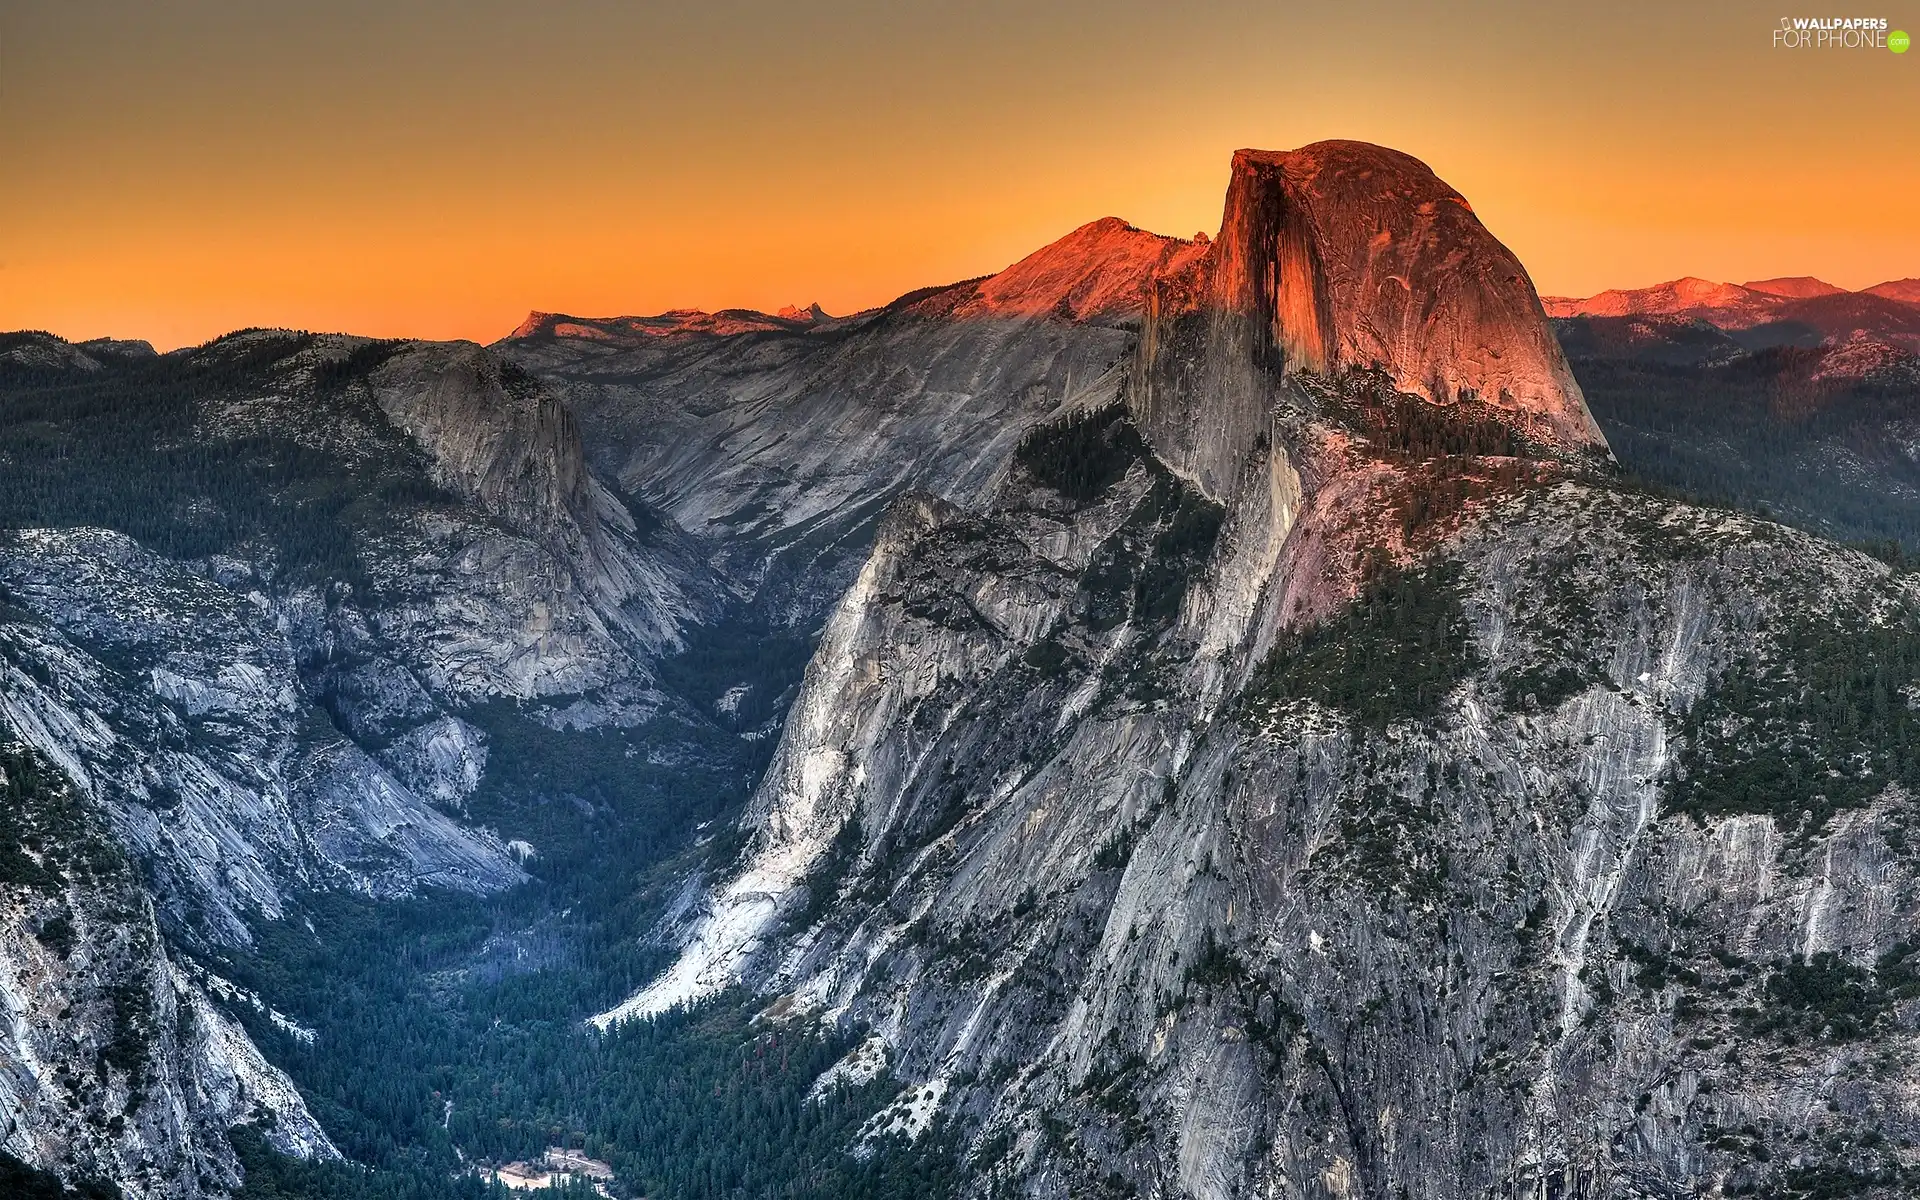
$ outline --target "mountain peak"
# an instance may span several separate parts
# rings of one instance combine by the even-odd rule
[[[532,309],[526,318],[507,335],[509,339],[522,339],[549,332],[552,324],[562,318],[557,314]]]
[[[1844,294],[1847,290],[1810,276],[1787,276],[1746,282],[1740,286],[1750,291],[1793,299],[1801,299]]]
[[[1443,405],[1471,397],[1509,414],[1533,442],[1572,452],[1603,445],[1522,264],[1479,222],[1467,200],[1410,155],[1367,143],[1323,141],[1292,151],[1241,150],[1235,153],[1220,236],[1183,273],[1169,272],[1155,290],[1134,387],[1135,412],[1160,449],[1217,498],[1230,491],[1241,460],[1268,425],[1268,377],[1296,369],[1327,372],[1349,367],[1380,368],[1397,389]],[[1197,334],[1186,332],[1195,317],[1209,326],[1200,370],[1185,362]]]
[[[1785,301],[1785,297],[1736,284],[1717,282],[1693,276],[1687,276],[1642,288],[1609,289],[1586,298],[1556,297],[1544,302],[1548,315],[1559,318],[1579,316],[1618,317],[1658,315],[1692,317],[1713,313],[1740,322],[1741,329],[1762,321]]]
[[[642,344],[653,339],[689,336],[728,336],[747,333],[793,332],[833,319],[816,304],[804,310],[789,306],[776,315],[749,309],[724,309],[711,313],[694,308],[673,309],[653,316],[581,317],[535,310],[503,340],[520,341],[543,338],[583,340],[628,345]]]
[[[1920,278],[1908,278],[1899,280],[1892,280],[1878,284],[1864,290],[1865,293],[1911,304],[1920,304]]]
[[[1191,241],[1145,231],[1117,217],[1108,216],[1083,225],[993,275],[962,288],[946,290],[919,303],[925,313],[963,317],[1055,317],[1083,321],[1123,321],[1137,318],[1145,311],[1146,297],[1153,278],[1168,271],[1184,269],[1206,249],[1205,241]]]

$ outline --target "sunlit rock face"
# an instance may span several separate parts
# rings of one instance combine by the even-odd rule
[[[1054,409],[1069,416],[1121,398],[1169,480],[1135,469],[1095,510],[1107,524],[1084,529],[1085,514],[1068,517],[1019,465],[997,467],[988,496],[960,489],[959,500],[1020,525],[1024,541],[1051,573],[1089,571],[1091,556],[1157,488],[1182,492],[1196,505],[1224,506],[1209,563],[1189,563],[1177,619],[1153,636],[1186,647],[1181,673],[1204,710],[1226,703],[1285,629],[1325,617],[1356,594],[1375,555],[1403,562],[1457,527],[1465,507],[1429,523],[1407,517],[1433,492],[1496,494],[1504,487],[1543,482],[1605,451],[1522,269],[1473,217],[1467,203],[1414,159],[1362,143],[1330,142],[1286,153],[1237,153],[1218,240],[1161,238],[1109,218],[1086,226],[995,276],[913,298],[903,309],[934,330],[1016,318],[1140,330],[1127,370]],[[823,681],[886,680],[876,720],[891,724],[907,701],[894,693],[948,678],[952,663],[889,670],[871,632],[888,587],[954,510],[929,497],[900,501],[857,582],[838,602],[776,760],[756,800],[759,858],[721,891],[675,970],[604,1019],[650,1014],[727,986],[768,949],[763,936],[846,823],[845,787],[864,793],[892,775],[869,772],[849,743],[877,737]],[[1453,454],[1391,452],[1407,404],[1421,421],[1500,442]],[[1008,619],[1026,631],[1053,627],[1073,605],[1058,595],[1041,611]],[[1124,656],[1142,635],[1127,624],[1101,657]],[[1068,705],[1069,717],[1085,713],[1085,696]]]
[[[1900,852],[1911,799],[1885,785],[1828,819],[1700,807],[1693,745],[1726,734],[1729,674],[1794,659],[1796,640],[1828,624],[1911,620],[1920,594],[1878,562],[1764,522],[1610,489],[1604,452],[1524,274],[1453,192],[1404,155],[1336,143],[1237,158],[1221,238],[1154,282],[1132,372],[1028,434],[986,494],[959,504],[915,496],[896,501],[855,584],[839,601],[746,824],[747,852],[685,918],[681,961],[606,1019],[643,1015],[744,984],[787,1013],[870,1025],[911,1087],[890,1125],[913,1134],[941,1114],[957,1122],[976,1194],[1338,1197],[1700,1194],[1905,1178],[1920,1117],[1900,1067],[1916,1047],[1903,947],[1920,875]],[[1859,1027],[1797,997],[1798,970],[1860,988]]]
[[[1531,440],[1569,454],[1603,446],[1523,267],[1478,221],[1465,199],[1412,157],[1365,143],[1330,141],[1287,152],[1243,150],[1234,156],[1220,237],[1184,270],[1167,273],[1152,292],[1130,399],[1137,417],[1165,459],[1218,499],[1231,492],[1241,460],[1255,442],[1268,437],[1268,403],[1278,377],[1289,371],[1332,373],[1348,367],[1380,368],[1398,390],[1441,406],[1474,399],[1507,414]]]
[[[585,319],[538,314],[493,349],[562,392],[577,415],[592,466],[689,533],[718,543],[714,561],[778,624],[816,625],[853,581],[889,501],[907,491],[923,491],[956,503],[977,503],[990,491],[1026,427],[1061,409],[1110,395],[1127,365],[1153,280],[1200,257],[1206,241],[1164,237],[1106,217],[1083,226],[992,276],[908,294],[888,306],[851,316],[671,313],[649,318]]]
[[[967,285],[946,289],[913,305],[920,315],[961,318],[1012,317],[1042,317],[1087,322],[1130,323],[1144,314],[1152,284],[1161,276],[1184,269],[1201,257],[1208,245],[1204,238],[1189,241],[1144,231],[1112,216],[1083,226],[994,275]]]
[[[1745,286],[1716,282],[1689,276],[1644,288],[1630,289],[1611,289],[1586,298],[1550,297],[1543,302],[1550,316],[1561,317],[1584,315],[1608,317],[1650,315],[1687,316],[1712,316],[1729,327],[1748,327],[1780,307],[1785,296]]]

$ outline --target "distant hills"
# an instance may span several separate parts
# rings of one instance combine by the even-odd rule
[[[1776,278],[1736,284],[1686,277],[1637,289],[1611,289],[1586,298],[1542,297],[1548,315],[1557,318],[1645,318],[1703,322],[1728,333],[1747,350],[1779,345],[1811,346],[1865,337],[1912,352],[1920,352],[1920,279],[1892,280],[1855,292],[1809,276]]]
[[[1893,280],[1856,292],[1802,275],[1729,284],[1690,277],[1642,288],[1609,290],[1584,299],[1542,298],[1585,396],[1622,468],[1645,484],[1775,515],[1837,539],[1906,548],[1920,546],[1920,464],[1915,455],[1920,396],[1920,279]]]

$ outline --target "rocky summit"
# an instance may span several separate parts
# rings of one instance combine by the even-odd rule
[[[1355,141],[1234,155],[1219,235],[1179,240],[1103,218],[998,272],[839,318],[818,308],[600,318],[538,313],[491,348],[249,330],[186,352],[0,335],[0,739],[4,1162],[55,1189],[113,1185],[126,1197],[460,1195],[543,1164],[614,1196],[1559,1197],[1907,1195],[1920,1186],[1919,1021],[1920,582],[1909,572],[1911,357],[1881,318],[1906,301],[1789,278],[1548,303],[1461,196],[1410,156]],[[1785,452],[1783,430],[1852,455],[1830,471]],[[1775,317],[1813,332],[1753,339]]]

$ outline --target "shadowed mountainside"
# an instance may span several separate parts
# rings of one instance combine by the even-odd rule
[[[156,1200],[219,1194],[245,1169],[249,1196],[473,1197],[476,1164],[535,1158],[558,1141],[615,1164],[614,1190],[659,1197],[1150,1196],[1901,1195],[1920,1178],[1905,1065],[1915,1051],[1911,827],[1920,731],[1898,698],[1920,684],[1920,597],[1887,565],[1765,521],[1621,487],[1589,400],[1630,473],[1668,453],[1715,465],[1790,462],[1790,434],[1891,445],[1905,351],[1860,325],[1900,302],[1789,279],[1694,287],[1552,329],[1527,274],[1456,193],[1413,158],[1355,142],[1236,154],[1218,238],[1170,239],[1101,219],[1001,271],[838,319],[815,308],[590,319],[537,313],[495,348],[249,331],[176,356],[125,343],[0,337],[0,705],[17,733],[2,782],[39,781],[1,891],[8,1011],[36,1013],[4,1053],[9,1155]],[[1898,468],[1862,450],[1856,468],[1807,476],[1797,520],[1839,529],[1843,478],[1868,492]],[[1723,433],[1700,439],[1675,414],[1703,399]]]

